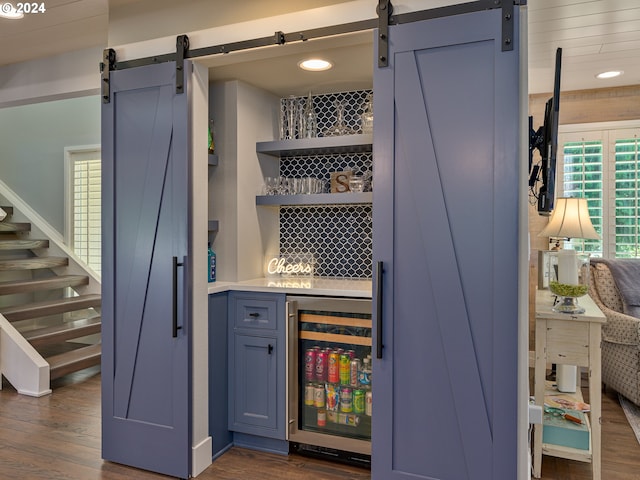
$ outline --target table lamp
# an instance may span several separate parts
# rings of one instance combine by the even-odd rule
[[[578,305],[577,298],[586,294],[588,289],[588,254],[577,254],[575,250],[560,250],[549,255],[550,262],[556,262],[554,267],[549,270],[550,278],[549,287],[552,292],[560,298],[560,302],[553,308],[554,311],[569,314],[584,313],[584,309]],[[589,214],[586,199],[582,198],[561,197],[557,199],[550,221],[538,235],[541,236],[568,239],[574,238],[591,239],[600,239],[593,226]]]
[[[549,262],[556,265],[550,265],[549,272],[550,277],[549,288],[559,299],[558,303],[551,309],[556,312],[570,314],[584,313],[585,309],[578,304],[578,298],[586,294],[588,290],[589,278],[589,254],[579,254],[574,250],[560,250],[549,253]],[[585,239],[600,239],[593,226],[590,218],[586,199],[582,198],[562,197],[556,200],[556,204],[549,222],[539,235],[540,236],[562,239],[580,238]],[[576,392],[577,367],[570,365],[557,365],[556,372],[556,381],[559,392]]]

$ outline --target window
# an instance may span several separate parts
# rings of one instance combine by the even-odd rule
[[[561,127],[559,136],[560,154],[558,159],[559,185],[559,194],[563,196],[580,196],[587,199],[590,215],[595,229],[601,236],[601,240],[587,240],[573,239],[569,242],[576,249],[607,258],[640,257],[640,139],[640,123],[618,122],[593,125],[565,126]]]
[[[67,242],[77,256],[97,273],[101,274],[101,159],[99,147],[76,147],[65,149],[65,153],[67,161]]]

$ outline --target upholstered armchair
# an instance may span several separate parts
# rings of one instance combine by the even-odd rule
[[[602,326],[602,380],[605,386],[609,387],[620,393],[634,403],[640,406],[640,319],[623,313],[623,301],[610,268],[605,263],[591,263],[590,280],[589,294],[594,301],[607,317],[607,323]],[[640,289],[640,277],[638,283]]]

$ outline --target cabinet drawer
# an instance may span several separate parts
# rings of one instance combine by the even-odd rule
[[[238,297],[235,300],[235,328],[247,328],[273,330],[277,329],[277,299],[266,299]]]

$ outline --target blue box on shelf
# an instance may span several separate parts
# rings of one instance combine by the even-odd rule
[[[581,425],[566,419],[561,416],[556,416],[545,411],[543,418],[543,443],[574,448],[582,450],[589,450],[589,431],[584,413],[580,411],[569,410],[565,410],[566,414],[580,419],[582,423]]]

